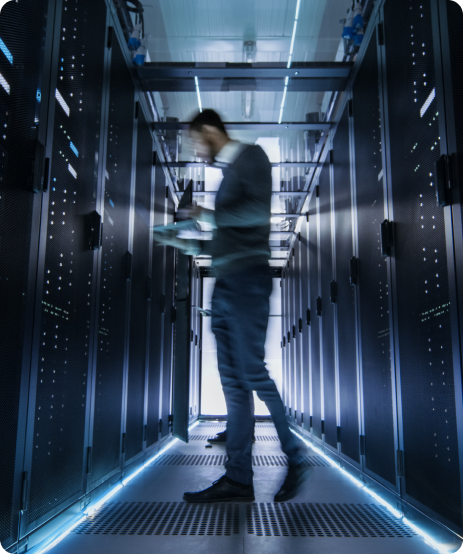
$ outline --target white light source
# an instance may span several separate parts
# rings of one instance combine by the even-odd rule
[[[327,461],[332,466],[337,469],[347,477],[355,484],[366,492],[382,505],[387,508],[389,512],[412,529],[423,538],[423,540],[435,549],[442,554],[449,554],[449,551],[433,539],[426,533],[403,516],[403,514],[397,510],[385,500],[371,490],[363,483],[358,480],[343,469],[333,460],[329,457],[325,455],[323,451],[312,444],[292,429],[291,432],[304,443]]]
[[[420,111],[420,112],[422,118],[426,112],[436,96],[436,89],[434,88],[431,92],[425,103],[423,105]]]
[[[70,109],[68,105],[65,101],[58,89],[56,89],[55,94],[55,96],[58,101],[65,112],[69,117],[70,115]]]
[[[8,94],[10,94],[10,86],[8,82],[6,80],[0,72],[0,82],[3,87]]]
[[[294,45],[296,33],[298,19],[300,7],[301,0],[298,0],[297,3],[295,17],[291,42],[290,51],[287,67],[287,69],[291,67]]]
[[[197,95],[199,107],[200,112],[202,113],[202,105],[200,93],[199,84],[197,76],[195,76],[195,83]]]

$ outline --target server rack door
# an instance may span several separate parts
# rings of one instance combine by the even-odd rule
[[[310,310],[312,315],[310,329],[312,392],[312,431],[315,437],[321,440],[322,436],[321,368],[320,365],[320,317],[317,316],[317,300],[319,297],[319,278],[318,271],[319,267],[318,256],[318,204],[317,191],[314,189],[309,204],[309,258],[310,302]]]
[[[410,8],[393,26],[393,8],[387,2],[384,8],[386,77],[387,81],[386,96],[388,114],[389,178],[392,202],[391,218],[394,222],[393,267],[397,356],[396,361],[399,374],[404,461],[404,497],[411,502],[425,507],[460,531],[463,527],[456,401],[461,405],[461,389],[455,392],[454,371],[460,372],[459,351],[455,360],[452,344],[448,264],[446,240],[452,241],[452,236],[446,236],[445,217],[451,214],[438,206],[436,200],[437,179],[433,166],[441,155],[439,119],[442,115],[439,105],[441,100],[436,93],[436,76],[432,22],[431,1],[410,2]]]
[[[285,300],[286,296],[285,292],[286,288],[285,275],[285,271],[283,268],[281,279],[281,303],[282,309],[281,328],[281,332],[282,340],[281,338],[282,371],[282,399],[286,409],[287,404],[286,397],[286,344],[285,331],[286,305]]]
[[[321,280],[321,293],[322,305],[321,328],[322,339],[321,343],[323,364],[323,393],[325,442],[333,448],[337,450],[337,420],[336,391],[334,321],[334,309],[331,299],[331,284],[333,279],[332,243],[331,220],[331,206],[330,173],[327,167],[322,173],[320,178],[319,195],[320,240]]]
[[[172,325],[173,321],[174,283],[175,273],[175,250],[171,247],[165,247],[165,285],[166,311],[164,315],[163,350],[162,411],[161,418],[163,422],[161,436],[163,437],[169,434],[169,416],[171,413],[171,399],[172,369],[173,333],[173,329]],[[173,222],[174,204],[170,197],[167,199],[167,223]]]
[[[28,459],[31,475],[28,510],[24,515],[23,533],[31,530],[77,499],[85,490],[86,472],[84,446],[87,442],[88,416],[89,369],[93,366],[92,358],[96,327],[94,323],[96,282],[95,274],[97,257],[93,248],[98,247],[100,228],[97,220],[89,221],[89,215],[94,213],[99,192],[100,165],[99,161],[106,31],[106,6],[104,0],[95,0],[90,6],[73,1],[64,5],[61,15],[61,27],[56,37],[59,60],[56,82],[50,95],[50,104],[54,110],[53,147],[50,169],[51,180],[48,198],[48,214],[42,218],[43,230],[41,248],[44,276],[38,292],[37,304],[42,305],[37,317],[37,349],[38,373],[32,387],[30,410],[33,420],[28,428]],[[88,235],[93,227],[96,236]]]
[[[21,508],[20,501],[26,421],[32,327],[41,205],[41,194],[33,195],[33,189],[44,175],[45,151],[36,151],[38,141],[45,146],[47,126],[49,63],[44,69],[44,59],[50,55],[53,26],[48,25],[48,15],[54,16],[54,2],[30,0],[19,4],[10,2],[3,7],[0,19],[0,35],[2,42],[0,57],[0,70],[2,77],[0,92],[0,114],[2,131],[0,149],[0,301],[2,307],[0,314],[0,369],[2,384],[0,391],[0,447],[3,454],[0,463],[1,484],[0,491],[0,541],[5,549],[17,540],[18,516]]]
[[[126,462],[138,454],[143,450],[144,434],[144,409],[147,338],[148,297],[147,290],[149,279],[149,267],[150,225],[153,143],[151,134],[143,112],[139,108],[137,135],[135,200],[133,242],[133,261],[130,300],[130,330],[128,376],[126,430],[126,449],[125,458]],[[133,96],[126,95],[127,111],[132,108],[130,100]]]
[[[290,277],[289,262],[288,260],[285,272],[286,273],[285,284],[285,299],[286,313],[285,322],[286,344],[286,387],[287,415],[290,415],[291,401],[291,344],[290,321]]]
[[[337,298],[337,326],[340,400],[341,454],[360,464],[359,443],[358,377],[356,347],[357,340],[355,320],[355,293],[354,286],[350,284],[350,261],[353,256],[352,213],[349,138],[349,117],[347,107],[340,120],[333,142],[335,161],[333,170],[335,235]]]
[[[163,294],[163,278],[164,270],[163,265],[164,247],[154,242],[152,256],[152,293],[150,331],[149,362],[148,395],[147,438],[147,448],[158,441],[159,433],[160,407],[162,354],[163,314],[165,307],[165,300]],[[162,225],[165,221],[165,197],[166,193],[165,184],[165,175],[161,164],[157,161],[155,167],[155,176],[154,225]]]
[[[196,359],[195,383],[194,398],[195,399],[194,406],[194,417],[198,416],[199,412],[199,402],[200,380],[200,370],[202,347],[201,319],[201,316],[198,312],[196,315],[196,324],[199,338],[199,342]],[[196,305],[201,307],[202,303],[201,284],[202,283],[200,271],[200,267],[197,267],[196,280]]]
[[[127,271],[125,266],[129,237],[130,187],[132,168],[132,154],[133,114],[125,94],[133,95],[133,90],[123,54],[116,41],[111,50],[109,97],[107,120],[106,163],[102,195],[103,227],[99,291],[98,324],[93,426],[91,484],[95,486],[120,466],[121,454],[121,434],[125,363],[127,348],[126,336],[127,322]]]
[[[309,288],[308,253],[308,222],[304,221],[301,228],[301,286],[302,328],[302,334],[301,338],[302,344],[302,358],[301,362],[302,368],[302,395],[303,411],[304,415],[302,424],[304,429],[310,430],[311,400],[310,360],[309,339],[309,334],[310,314],[308,313],[309,307]]]
[[[385,218],[380,115],[379,80],[376,30],[369,43],[353,89],[353,108],[355,147],[356,199],[360,269],[359,286],[359,308],[365,439],[365,469],[379,477],[386,484],[395,487],[396,483],[395,430],[393,409],[389,311],[389,288],[387,259],[381,256],[381,225]]]
[[[195,361],[194,357],[195,353],[193,346],[193,341],[191,340],[191,336],[194,331],[196,312],[195,306],[199,306],[196,301],[196,274],[194,271],[197,263],[193,260],[192,265],[192,271],[190,277],[191,298],[190,315],[190,329],[188,330],[189,336],[190,370],[189,376],[190,386],[189,410],[190,420],[193,415],[195,386],[196,372]]]

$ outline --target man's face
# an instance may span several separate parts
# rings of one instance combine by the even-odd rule
[[[191,147],[197,156],[211,162],[214,156],[210,142],[207,139],[206,133],[196,131],[192,130],[189,134],[190,141]]]

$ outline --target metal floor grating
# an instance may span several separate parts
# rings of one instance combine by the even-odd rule
[[[411,529],[388,513],[385,507],[367,504],[310,504],[284,503],[280,504],[264,503],[255,503],[246,506],[247,533],[259,536],[324,537],[341,538],[346,537],[369,538],[411,538],[417,535]]]
[[[174,465],[205,466],[203,465],[214,466],[223,466],[228,458],[224,455],[169,455],[165,454],[153,461],[150,465]],[[279,467],[288,465],[287,457],[283,455],[253,455],[252,460],[253,466]],[[304,461],[305,465],[312,467],[331,467],[321,456],[306,456]]]
[[[239,505],[232,503],[210,504],[190,504],[183,502],[111,502],[104,505],[102,509],[79,525],[74,529],[73,534],[122,535],[190,535],[228,536],[240,534],[240,522]]]
[[[279,442],[279,439],[277,435],[255,435],[256,441],[265,442]],[[190,441],[203,441],[214,438],[217,435],[190,435],[189,438]]]
[[[111,502],[106,504],[95,514],[84,521],[73,530],[73,534],[110,535],[133,535],[224,536],[239,535],[241,531],[241,520],[245,513],[247,534],[260,537],[271,536],[291,537],[368,538],[410,538],[417,536],[411,529],[388,513],[385,507],[367,504],[293,504],[253,503],[242,507],[237,503],[193,504],[182,502]]]

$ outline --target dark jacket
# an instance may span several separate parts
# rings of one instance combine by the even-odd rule
[[[267,156],[260,146],[250,145],[245,147],[234,162],[223,170],[223,179],[216,197],[215,210],[215,218],[217,227],[214,231],[212,241],[202,241],[200,254],[211,255],[216,277],[220,277],[251,266],[267,265],[271,256],[269,247],[272,187],[271,165]]]

